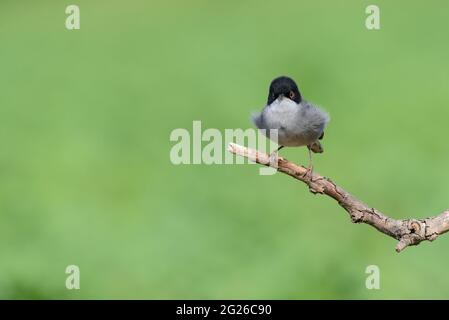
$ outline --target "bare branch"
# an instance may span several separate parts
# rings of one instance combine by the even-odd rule
[[[305,183],[313,194],[324,194],[336,200],[340,206],[344,208],[349,214],[353,223],[365,223],[372,226],[383,233],[400,241],[396,246],[396,251],[399,252],[409,246],[417,245],[421,242],[426,240],[431,241],[435,240],[439,235],[449,231],[449,209],[436,216],[422,219],[411,219],[397,220],[389,217],[377,210],[367,205],[340,187],[328,178],[322,176],[316,173],[306,176],[308,172],[306,168],[295,164],[279,156],[277,166],[277,170]],[[267,166],[276,168],[276,163],[270,164],[270,155],[232,143],[230,143],[228,149],[231,153],[245,157],[254,162]]]

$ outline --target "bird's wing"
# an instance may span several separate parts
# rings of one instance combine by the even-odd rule
[[[307,101],[302,101],[304,107],[303,112],[300,116],[304,119],[307,119],[307,124],[310,130],[317,131],[320,140],[324,137],[324,131],[325,127],[330,120],[329,115],[319,107]]]
[[[252,112],[251,118],[252,122],[256,125],[257,128],[261,129],[265,129],[265,125],[263,117],[263,113],[261,112],[254,112],[253,114]]]

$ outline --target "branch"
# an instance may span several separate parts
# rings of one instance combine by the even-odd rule
[[[277,170],[303,182],[308,185],[310,191],[315,194],[321,194],[326,195],[332,198],[349,213],[352,222],[357,223],[365,223],[372,226],[383,233],[400,241],[396,246],[396,251],[399,252],[409,246],[417,245],[424,240],[432,241],[445,232],[449,231],[449,209],[438,215],[433,217],[422,219],[411,219],[397,220],[389,217],[377,210],[368,206],[327,178],[315,173],[311,176],[305,167],[297,165],[281,157],[278,157]],[[228,151],[234,154],[245,157],[254,162],[271,167],[276,168],[276,163],[270,164],[270,156],[264,153],[254,150],[232,143],[228,145]]]

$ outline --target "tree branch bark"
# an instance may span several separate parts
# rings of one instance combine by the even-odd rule
[[[326,195],[332,198],[349,213],[352,222],[357,223],[365,223],[372,226],[381,232],[399,241],[396,246],[396,251],[400,252],[404,249],[409,246],[417,245],[425,240],[432,241],[445,232],[449,231],[449,208],[437,216],[421,219],[409,219],[397,220],[389,217],[374,208],[370,207],[340,187],[331,180],[316,173],[306,175],[308,171],[305,167],[297,165],[281,157],[277,158],[277,170],[305,183],[309,188],[312,193]],[[276,162],[270,164],[270,155],[232,143],[228,145],[228,151],[234,154],[248,158],[250,160],[259,164],[276,168]]]

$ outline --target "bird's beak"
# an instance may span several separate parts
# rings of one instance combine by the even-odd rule
[[[284,94],[280,94],[278,97],[279,100],[281,100],[285,98]]]

